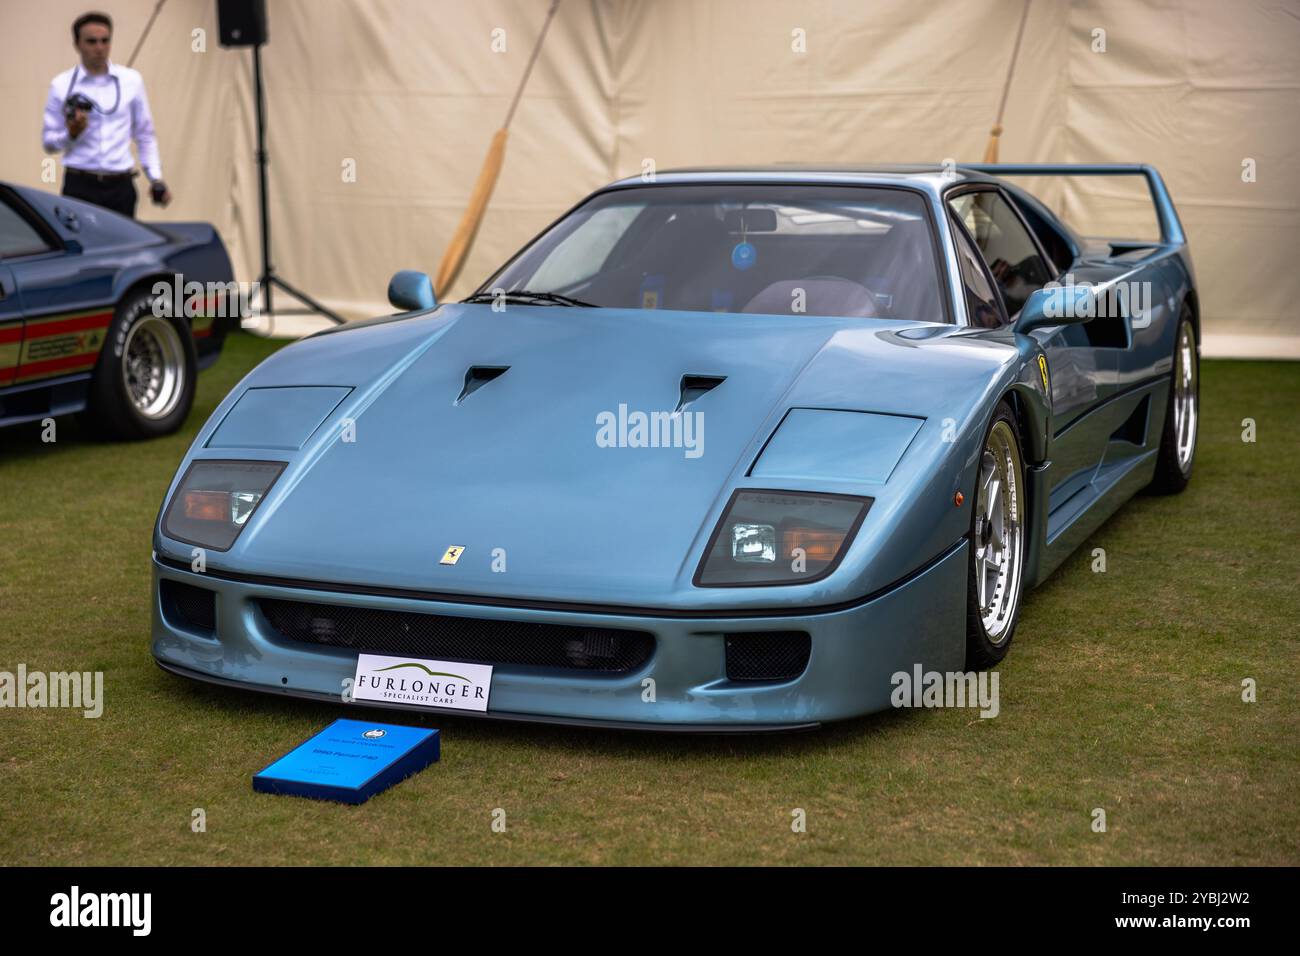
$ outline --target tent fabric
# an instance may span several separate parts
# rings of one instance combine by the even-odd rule
[[[563,0],[511,127],[504,169],[452,298],[468,294],[524,243],[593,189],[617,177],[687,165],[978,161],[988,139],[1022,7],[1020,0],[950,0],[941,3],[747,0]],[[1300,78],[1300,0],[1034,0],[1006,109],[999,156],[1003,162],[1148,162],[1164,174],[1188,233],[1200,287],[1206,354],[1300,358],[1300,272],[1287,261],[1300,238],[1300,148],[1294,128]],[[270,41],[263,51],[269,130],[272,259],[281,276],[352,319],[390,312],[383,291],[397,268],[436,270],[546,14],[548,0],[268,0]],[[212,221],[225,237],[240,279],[253,281],[260,268],[250,52],[220,48],[212,0],[167,0],[135,66],[144,73],[174,204],[162,211],[141,202],[142,219]],[[116,19],[114,57],[125,61],[153,9],[155,0],[46,0],[39,4],[0,4],[0,99],[3,103],[0,179],[57,190],[62,176],[40,149],[40,114],[49,79],[74,61],[69,24],[88,7],[103,7]],[[1036,181],[1032,187],[1082,233],[1142,237],[1155,229],[1141,181],[1068,179]],[[279,331],[302,330],[312,322],[281,315]]]

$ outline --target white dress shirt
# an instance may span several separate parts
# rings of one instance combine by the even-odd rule
[[[90,74],[80,65],[58,74],[51,83],[44,114],[43,143],[46,153],[64,152],[64,167],[90,172],[117,173],[129,171],[134,165],[129,143],[134,140],[138,150],[140,163],[151,182],[162,179],[160,158],[151,115],[141,74],[130,68],[110,63],[105,74]],[[98,105],[99,109],[90,111],[86,128],[75,140],[69,137],[63,112],[64,101],[74,92],[80,92]],[[75,85],[69,88],[75,74]]]

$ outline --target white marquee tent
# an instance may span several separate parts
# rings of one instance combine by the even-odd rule
[[[451,295],[465,295],[521,244],[586,193],[615,177],[684,165],[980,160],[993,121],[1022,6],[1020,0],[953,0],[924,4],[895,0],[563,0],[514,121],[505,165],[473,251]],[[1300,270],[1291,260],[1300,239],[1300,4],[1294,0],[1033,0],[1006,112],[1000,159],[1017,162],[1150,162],[1168,182],[1190,238],[1201,288],[1206,354],[1300,358]],[[548,0],[269,0],[270,43],[264,50],[270,124],[272,234],[275,264],[290,281],[352,318],[392,311],[383,299],[387,278],[400,267],[436,270],[546,14]],[[162,212],[141,201],[142,218],[210,220],[224,233],[240,279],[256,279],[258,251],[250,54],[219,47],[213,0],[167,0],[135,65],[145,75],[174,204]],[[0,8],[1,180],[57,190],[61,177],[40,148],[40,117],[50,78],[74,62],[69,25],[86,8],[105,8],[116,20],[114,59],[125,62],[156,0],[7,0]],[[1082,179],[1043,183],[1052,204],[1083,232],[1142,234],[1151,222],[1141,185]]]

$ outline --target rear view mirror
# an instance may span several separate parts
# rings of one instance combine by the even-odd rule
[[[1035,328],[1091,321],[1096,315],[1093,289],[1084,285],[1058,285],[1052,284],[1033,292],[1023,306],[1015,324],[1015,332],[1026,333]]]
[[[426,273],[416,270],[401,270],[394,274],[388,286],[387,294],[390,304],[402,311],[421,311],[433,308],[437,304],[431,280]]]
[[[725,224],[728,232],[735,234],[746,234],[768,232],[775,232],[777,228],[777,216],[775,210],[762,207],[728,211],[725,216]]]

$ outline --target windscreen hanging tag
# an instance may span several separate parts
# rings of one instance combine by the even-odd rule
[[[756,260],[756,248],[747,240],[747,224],[745,218],[745,211],[743,206],[740,213],[740,220],[741,242],[734,247],[731,254],[731,260],[733,267],[739,271],[745,271],[751,268]]]
[[[731,255],[731,261],[734,268],[741,271],[746,271],[754,265],[756,260],[756,250],[754,246],[743,238],[733,249]]]

